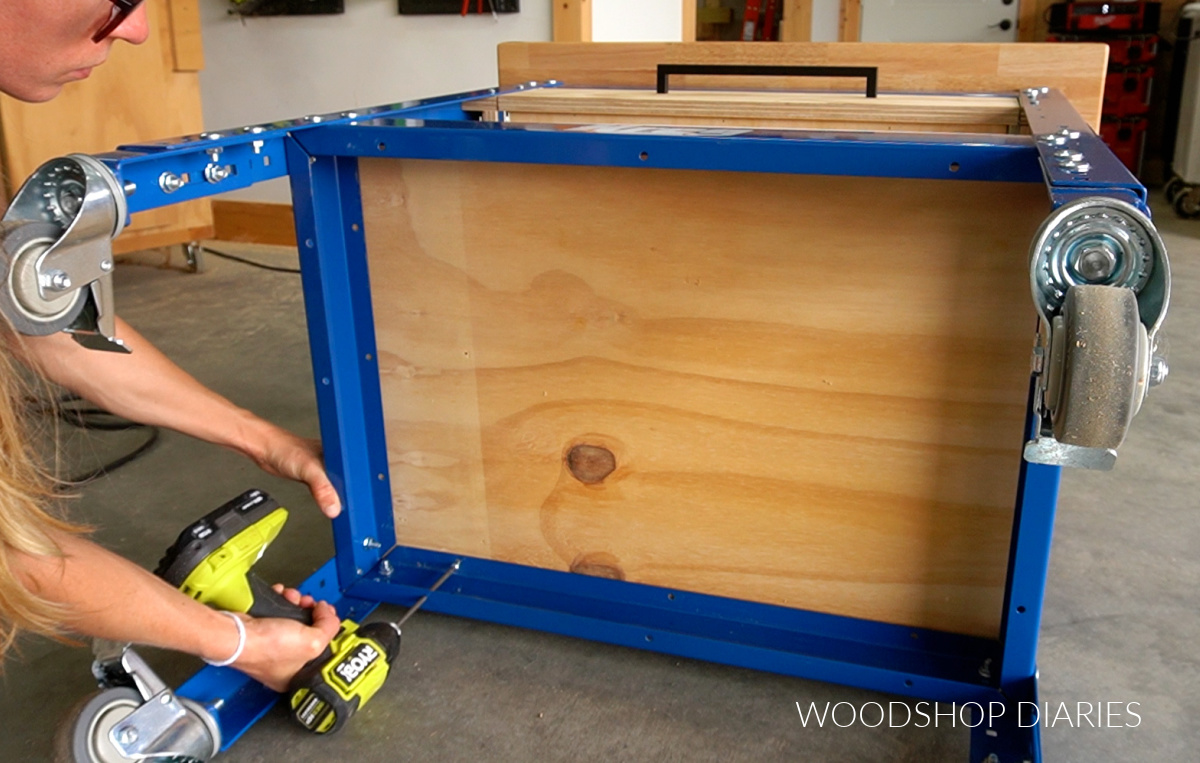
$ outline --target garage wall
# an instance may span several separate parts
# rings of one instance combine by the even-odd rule
[[[409,16],[398,15],[396,0],[346,0],[346,12],[340,15],[296,17],[241,18],[227,14],[227,0],[203,0],[200,4],[206,67],[200,78],[205,128],[215,130],[312,114],[343,110],[492,86],[497,80],[495,47],[501,41],[549,41],[551,33],[551,9],[549,0],[523,0],[520,14]],[[226,195],[241,200],[289,202],[287,182],[275,181]]]
[[[592,13],[592,42],[679,41],[683,39],[682,30],[683,17],[681,0],[593,0]],[[682,0],[682,2],[695,2],[695,0]]]

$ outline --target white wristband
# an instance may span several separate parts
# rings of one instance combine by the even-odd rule
[[[243,621],[238,616],[231,612],[225,611],[219,612],[229,617],[234,621],[238,631],[238,644],[233,654],[228,659],[221,661],[216,661],[204,659],[205,662],[214,667],[223,667],[231,665],[240,658],[246,645],[247,635]]]

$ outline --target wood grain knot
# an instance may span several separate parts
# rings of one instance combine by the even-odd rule
[[[606,448],[591,445],[581,444],[571,448],[567,454],[566,461],[569,470],[576,479],[586,484],[599,484],[616,469],[616,460],[614,454]]]
[[[621,567],[618,559],[612,554],[605,552],[593,552],[578,555],[570,566],[570,571],[573,573],[616,580],[625,580],[625,574]]]

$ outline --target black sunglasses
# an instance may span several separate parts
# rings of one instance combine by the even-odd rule
[[[110,0],[113,6],[111,17],[96,33],[91,40],[95,43],[99,43],[115,31],[137,8],[144,0]]]

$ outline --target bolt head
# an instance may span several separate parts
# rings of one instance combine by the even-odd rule
[[[1148,379],[1150,386],[1158,386],[1166,380],[1169,372],[1169,367],[1164,357],[1155,355],[1151,361],[1149,377]]]
[[[159,186],[162,191],[166,193],[172,193],[180,189],[184,184],[181,177],[171,172],[164,172],[159,177]]]
[[[60,270],[55,270],[48,274],[48,287],[57,291],[66,291],[72,287],[72,280],[66,272]]]
[[[1096,244],[1082,249],[1075,259],[1074,268],[1083,278],[1092,283],[1098,283],[1110,278],[1118,265],[1118,255],[1106,246]]]
[[[128,746],[136,743],[139,737],[138,731],[133,727],[125,727],[120,729],[117,737],[119,742],[124,746]]]

